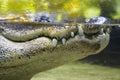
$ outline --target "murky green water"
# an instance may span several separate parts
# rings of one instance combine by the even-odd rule
[[[87,18],[91,17],[100,16],[100,15],[116,19],[120,18],[120,1],[118,0],[0,0],[0,12],[1,16],[5,16],[11,14],[19,15],[23,15],[29,13],[33,13],[46,11],[53,14],[59,14],[59,16],[63,16],[66,15],[71,18],[77,18],[81,17],[83,18],[83,17]]]

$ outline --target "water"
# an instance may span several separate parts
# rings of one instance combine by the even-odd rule
[[[50,14],[56,15],[53,17],[57,17],[57,20],[61,21],[61,18],[66,18],[66,20],[82,21],[85,18],[87,18],[99,16],[103,16],[114,19],[120,19],[120,1],[118,0],[113,0],[115,1],[111,0],[59,0],[61,1],[55,0],[0,0],[0,11],[1,11],[0,13],[1,17],[7,18],[16,17],[20,17],[18,16],[22,17],[21,16],[25,18],[27,14],[28,15],[29,13],[29,15],[40,12],[48,12]]]

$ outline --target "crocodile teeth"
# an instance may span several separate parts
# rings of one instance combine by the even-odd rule
[[[62,44],[65,44],[66,43],[66,39],[64,37],[62,40]]]
[[[100,34],[103,34],[104,33],[104,29],[102,28],[101,27]]]
[[[107,34],[104,33],[101,35],[105,36]]]
[[[75,36],[74,32],[71,32],[71,37],[74,37]]]
[[[110,33],[110,29],[108,28],[107,27],[107,32]]]
[[[52,41],[54,47],[55,46],[56,46],[58,41],[56,41],[58,40],[54,38]]]
[[[84,34],[84,32],[82,28],[84,25],[80,24],[78,27],[78,31],[80,36],[83,36]]]

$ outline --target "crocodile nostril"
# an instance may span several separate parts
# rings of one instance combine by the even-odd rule
[[[82,28],[84,32],[84,33],[89,34],[93,34],[99,32],[101,30],[101,26],[100,25],[88,24],[83,24]]]

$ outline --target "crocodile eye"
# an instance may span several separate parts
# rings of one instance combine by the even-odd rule
[[[85,21],[86,23],[97,24],[106,24],[111,23],[111,20],[109,18],[103,17],[92,17],[94,18],[90,18]]]
[[[54,22],[54,18],[53,15],[49,14],[50,13],[41,12],[39,13],[34,14],[34,15],[31,20],[33,20],[35,22],[44,22],[42,23]]]
[[[49,16],[44,16],[46,15],[40,16],[39,15],[35,17],[35,22],[51,22],[51,20]]]

